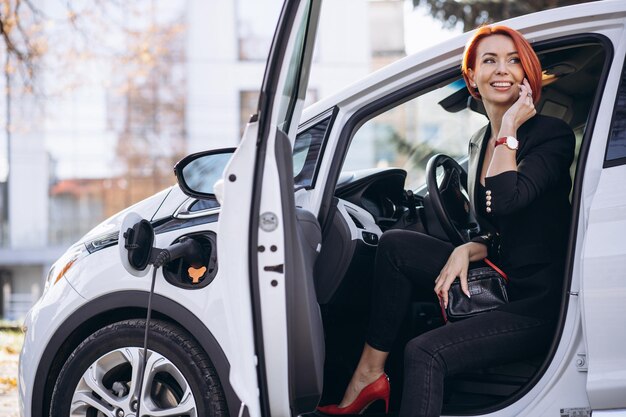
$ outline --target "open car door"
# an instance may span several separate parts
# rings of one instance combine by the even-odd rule
[[[218,259],[233,259],[237,256],[238,261],[219,265],[228,282],[231,318],[228,325],[232,341],[237,340],[237,356],[231,364],[231,384],[244,403],[240,415],[261,416],[291,416],[314,410],[321,393],[324,352],[321,321],[313,287],[312,262],[321,236],[316,218],[310,213],[297,213],[294,201],[292,147],[305,96],[321,0],[285,0],[268,60],[257,111],[248,124],[240,144],[224,173],[223,199],[218,232]]]

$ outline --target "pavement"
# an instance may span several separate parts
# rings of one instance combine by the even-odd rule
[[[0,417],[19,417],[18,404],[18,400],[17,389],[4,394],[0,394]]]
[[[15,352],[10,349],[0,347],[0,417],[19,417],[18,404],[17,376],[18,374],[18,352]]]

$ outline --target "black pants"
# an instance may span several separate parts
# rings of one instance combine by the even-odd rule
[[[448,375],[464,371],[511,362],[544,352],[552,339],[554,331],[553,321],[523,316],[506,312],[495,311],[437,328],[412,339],[405,348],[404,369],[404,382],[400,416],[440,416],[442,407],[444,378]],[[366,341],[369,345],[379,350],[390,351],[416,291],[427,298],[437,299],[434,293],[434,281],[454,248],[451,244],[417,232],[398,230],[391,230],[382,235],[377,251],[374,284],[374,294],[370,324]]]

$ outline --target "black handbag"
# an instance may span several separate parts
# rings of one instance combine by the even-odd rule
[[[462,291],[459,278],[454,279],[448,293],[448,306],[444,309],[442,305],[442,312],[445,321],[456,321],[474,316],[489,311],[493,310],[502,305],[508,303],[508,297],[506,288],[508,281],[507,275],[490,261],[485,258],[484,262],[486,265],[469,269],[468,274],[468,287],[471,297],[469,297]]]

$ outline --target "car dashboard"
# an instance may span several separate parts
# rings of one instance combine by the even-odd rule
[[[337,184],[335,196],[324,234],[321,252],[316,265],[316,290],[320,304],[346,301],[341,293],[354,295],[354,285],[359,286],[369,279],[373,271],[376,248],[384,231],[394,228],[421,230],[420,213],[422,198],[403,188],[407,174],[405,170],[396,168],[384,168],[342,173]]]

